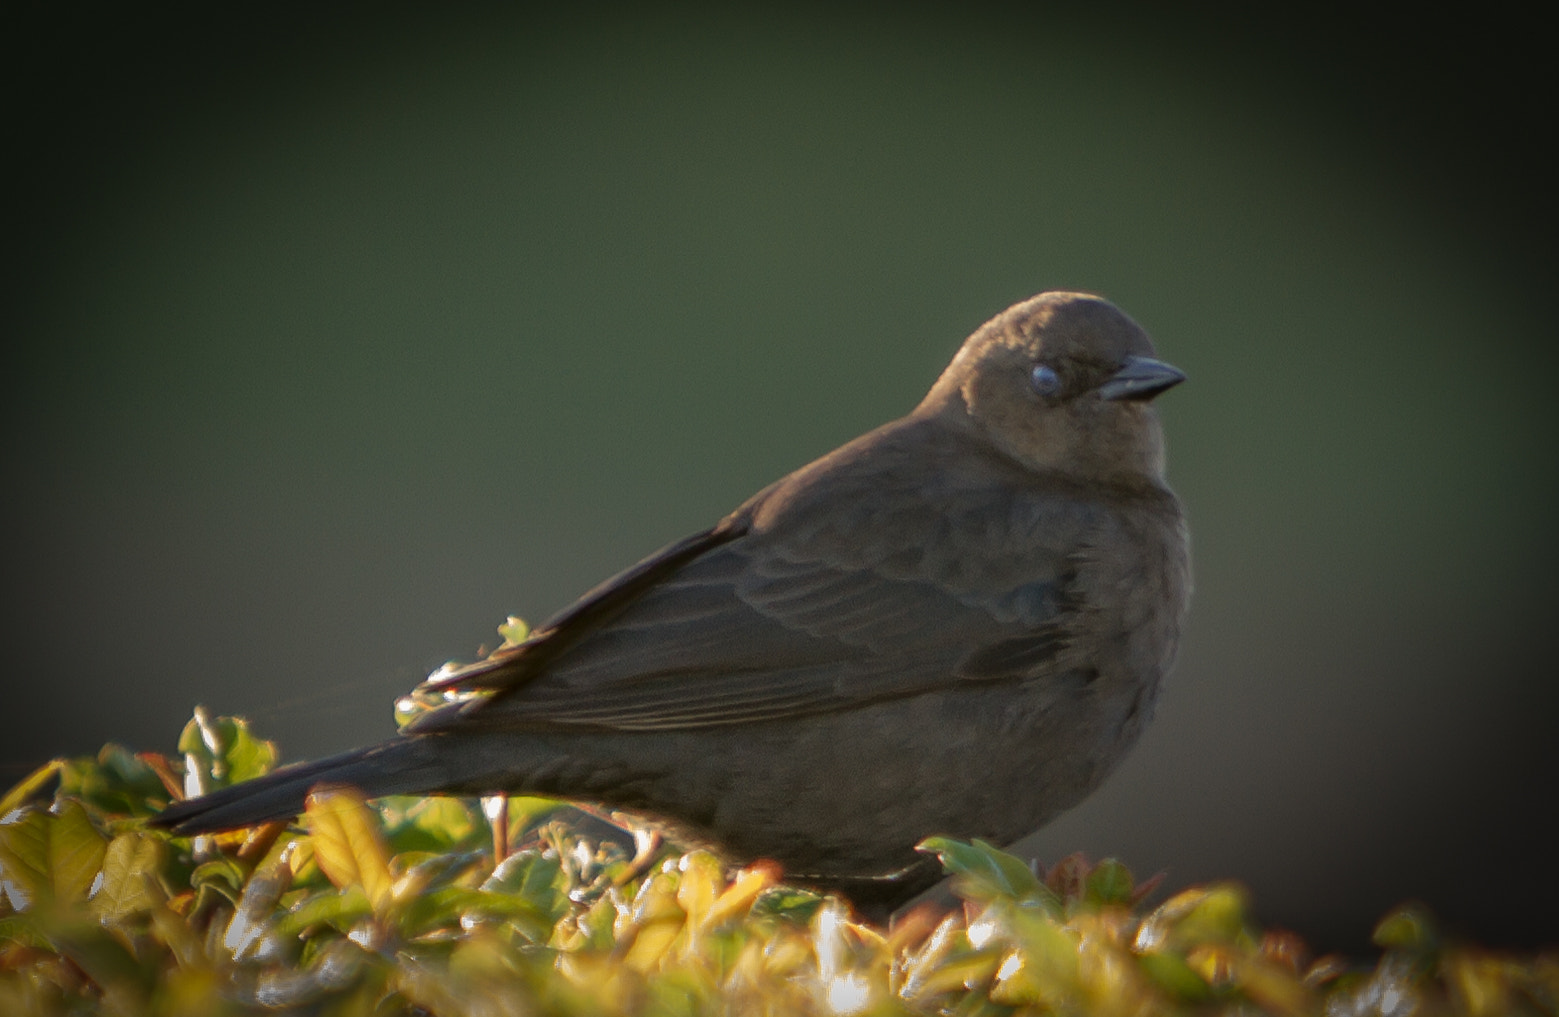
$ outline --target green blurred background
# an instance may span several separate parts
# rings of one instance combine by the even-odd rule
[[[1046,860],[1082,848],[1183,883],[1234,876],[1254,888],[1259,915],[1335,948],[1358,949],[1385,908],[1416,895],[1461,930],[1495,944],[1553,941],[1558,697],[1551,651],[1556,542],[1552,199],[1542,154],[1555,121],[1539,32],[1503,22],[1254,21],[1210,8],[1171,18],[1134,5],[1065,9],[699,15],[604,7],[569,16],[467,9],[456,15],[282,5],[237,12],[57,9],[12,23],[7,100],[11,136],[4,390],[6,723],[0,779],[108,740],[167,751],[195,702],[248,717],[292,759],[324,754],[389,734],[392,700],[447,657],[469,657],[510,611],[537,621],[609,573],[712,521],[768,481],[914,405],[967,333],[1009,304],[1048,287],[1094,290],[1127,309],[1192,380],[1162,399],[1174,481],[1192,518],[1198,589],[1181,662],[1145,741],[1103,791],[1036,839]]]

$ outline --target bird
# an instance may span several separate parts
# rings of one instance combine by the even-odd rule
[[[1045,292],[1007,308],[973,332],[917,407],[768,485],[710,528],[663,548],[594,588],[519,641],[470,664],[444,666],[416,691],[436,704],[383,743],[300,764],[167,806],[152,822],[184,836],[294,818],[316,785],[352,785],[369,798],[388,794],[547,795],[638,816],[682,846],[708,847],[735,866],[766,859],[795,882],[842,893],[864,906],[900,903],[934,883],[940,874],[914,846],[930,834],[1010,844],[1077,804],[1105,779],[1140,736],[1175,659],[1192,585],[1184,510],[1166,483],[1164,433],[1151,401],[1186,375],[1158,357],[1148,333],[1109,301],[1087,293]]]

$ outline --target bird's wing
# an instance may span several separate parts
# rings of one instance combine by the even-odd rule
[[[733,516],[712,528],[671,544],[595,587],[565,609],[547,620],[518,645],[502,648],[483,660],[462,666],[448,665],[432,676],[419,690],[456,692],[512,689],[539,674],[551,661],[587,635],[602,628],[645,593],[674,575],[680,568],[745,533],[745,523]]]
[[[1024,513],[993,500],[982,519],[949,520],[939,505],[899,501],[892,518],[860,533],[845,554],[827,537],[775,539],[748,532],[739,517],[650,559],[593,592],[507,656],[471,666],[454,684],[498,689],[496,695],[458,710],[437,711],[427,725],[582,726],[629,730],[657,730],[760,721],[842,708],[972,681],[1032,678],[1058,668],[1082,607],[1075,581],[1079,541],[1065,515],[1030,504]],[[996,532],[1018,517],[1037,515],[1062,523],[1035,539],[1035,518],[1023,518],[1022,534]]]

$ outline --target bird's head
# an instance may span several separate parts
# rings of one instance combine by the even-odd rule
[[[1151,338],[1132,320],[1106,300],[1085,294],[1050,291],[1006,309],[970,336],[916,412],[937,415],[960,428],[973,428],[1002,451],[1035,471],[1060,473],[1083,481],[1161,480],[1165,466],[1162,430],[1149,404],[1153,397],[1185,379],[1183,373],[1156,358]]]

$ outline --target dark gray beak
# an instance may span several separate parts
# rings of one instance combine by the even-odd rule
[[[1124,366],[1097,388],[1099,398],[1106,400],[1123,400],[1146,401],[1186,379],[1186,374],[1169,364],[1149,357],[1132,356],[1127,358]]]

